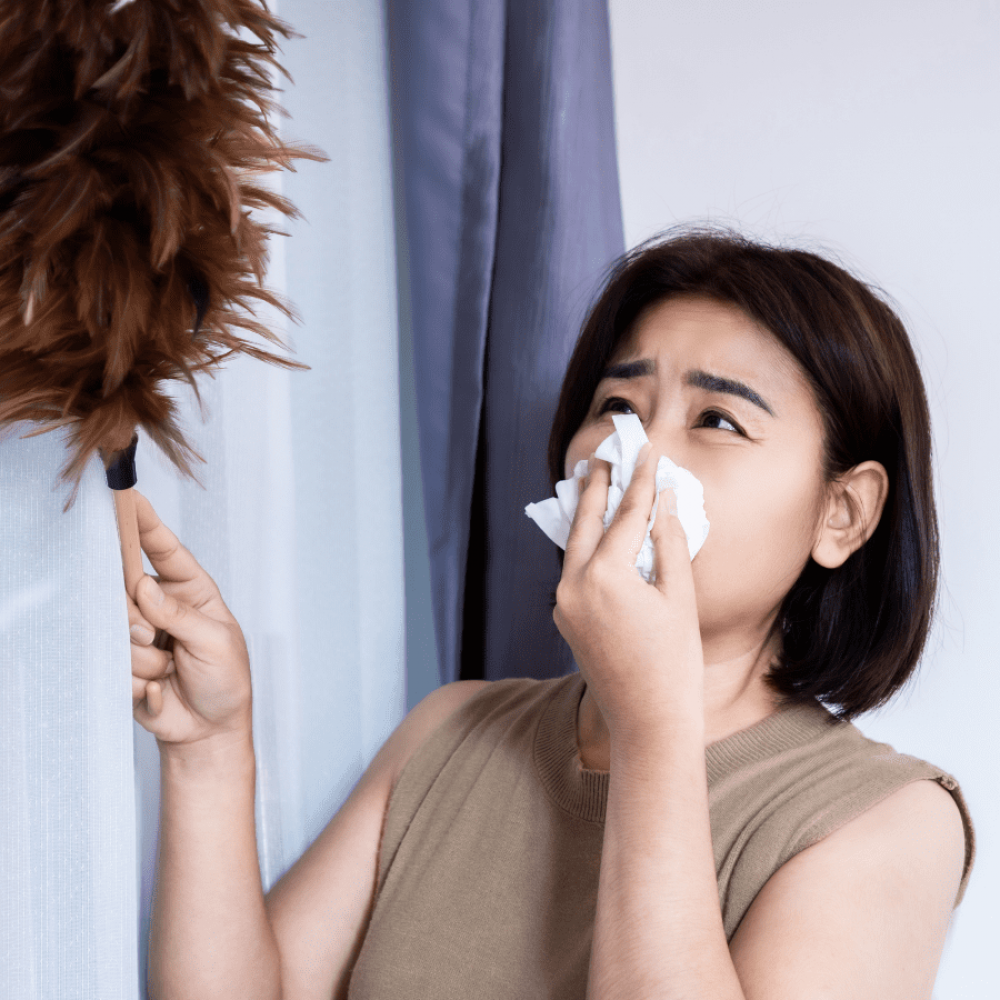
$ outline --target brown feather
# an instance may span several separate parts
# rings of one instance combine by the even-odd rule
[[[108,466],[140,425],[182,473],[194,479],[190,460],[204,461],[188,444],[177,422],[176,405],[160,388],[166,380],[187,380],[205,414],[195,377],[239,353],[291,369],[309,370],[309,366],[277,356],[236,335],[242,330],[282,347],[282,341],[254,316],[262,304],[295,318],[291,305],[263,285],[269,229],[251,211],[273,209],[293,218],[299,216],[290,201],[260,185],[260,174],[292,167],[295,159],[326,160],[321,150],[282,142],[273,119],[279,112],[270,71],[288,75],[277,61],[277,38],[295,34],[259,0],[136,0],[119,7],[109,0],[0,0],[0,439],[18,421],[42,421],[27,437],[68,426],[72,453],[60,476],[75,483],[66,510],[75,502],[81,476],[96,450]]]

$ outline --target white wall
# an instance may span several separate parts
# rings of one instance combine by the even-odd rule
[[[848,268],[881,286],[895,300],[921,359],[934,420],[938,501],[943,553],[940,613],[917,680],[889,707],[856,720],[863,733],[954,773],[963,788],[976,826],[978,854],[966,897],[954,915],[935,990],[935,1000],[1000,996],[987,909],[1000,884],[994,847],[1000,826],[991,724],[1000,698],[1000,593],[996,512],[1000,483],[994,388],[1000,353],[994,298],[1000,259],[1000,131],[1000,5],[994,0],[958,2],[844,0],[824,5],[762,0],[752,4],[721,0],[684,4],[630,0],[610,0],[620,172],[627,245],[678,222],[707,219],[733,224],[759,237],[786,239],[835,254]]]

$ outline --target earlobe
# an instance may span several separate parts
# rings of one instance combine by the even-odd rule
[[[888,493],[889,481],[885,468],[879,462],[867,461],[855,467],[830,484],[817,539],[810,555],[820,565],[830,569],[838,568],[872,536],[879,522]]]

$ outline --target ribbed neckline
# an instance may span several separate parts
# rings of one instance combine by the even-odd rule
[[[553,684],[551,696],[539,719],[534,739],[534,759],[539,776],[550,797],[563,810],[583,820],[603,823],[605,818],[610,772],[586,769],[580,764],[576,730],[578,710],[587,684],[578,670]],[[709,785],[737,768],[752,764],[820,737],[841,723],[819,702],[786,708],[707,747],[705,753]]]

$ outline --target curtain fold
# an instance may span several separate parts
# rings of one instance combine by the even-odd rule
[[[624,250],[615,140],[608,14],[606,5],[508,0],[500,212],[489,320],[485,409],[484,558],[469,569],[483,576],[482,628],[469,635],[468,646],[480,641],[484,676],[491,681],[509,676],[556,677],[575,669],[570,651],[554,626],[550,600],[560,575],[555,547],[524,514],[525,504],[553,495],[547,469],[548,436],[563,376],[587,308],[607,268]]]
[[[206,459],[195,484],[179,475],[139,429],[137,487],[216,582],[247,638],[253,683],[259,861],[265,890],[296,860],[334,814],[405,711],[404,602],[395,250],[390,161],[385,20],[381,0],[332,5],[315,0],[282,0],[277,13],[305,37],[285,43],[281,60],[295,78],[282,97],[291,117],[281,132],[324,148],[332,162],[303,164],[280,185],[305,218],[277,225],[292,239],[272,238],[267,284],[291,298],[303,322],[287,329],[275,313],[263,317],[311,372],[290,372],[246,357],[233,358],[212,378],[199,378],[205,419],[186,383],[168,387],[192,446]],[[57,479],[67,454],[61,430],[21,440],[31,425],[16,425],[0,441],[0,998],[126,1000],[145,996],[146,949],[158,835],[159,773],[156,740],[132,721],[127,613],[113,499],[97,456],[88,467],[74,509],[61,513],[68,491]]]
[[[401,182],[408,248],[410,313],[425,517],[441,683],[459,678],[463,599],[473,483],[482,398],[485,337],[496,236],[500,167],[505,6],[500,0],[387,0],[393,131]]]
[[[462,677],[557,676],[574,669],[569,651],[552,623],[549,599],[560,575],[554,548],[522,512],[525,504],[551,495],[546,468],[547,437],[563,372],[588,304],[607,266],[624,251],[615,144],[607,4],[514,0],[429,0],[420,4],[388,0],[393,117],[406,219],[423,487],[442,683]]]
[[[67,433],[64,428],[37,437],[5,439],[0,445],[0,805],[0,996],[38,1000],[124,1000],[135,996],[137,985],[137,854],[127,613],[113,500],[98,460],[87,467],[76,505],[64,516],[65,493],[52,491],[54,472],[65,462]],[[12,435],[28,434],[35,426],[24,421],[7,427]]]

